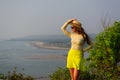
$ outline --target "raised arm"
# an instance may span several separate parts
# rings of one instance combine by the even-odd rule
[[[61,29],[65,35],[67,35],[69,38],[71,35],[71,33],[67,30],[66,29],[69,24],[74,20],[72,19],[70,20],[69,20],[63,24],[63,27],[62,25]]]

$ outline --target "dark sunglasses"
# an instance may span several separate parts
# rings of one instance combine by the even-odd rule
[[[74,29],[76,27],[71,26],[71,29]]]

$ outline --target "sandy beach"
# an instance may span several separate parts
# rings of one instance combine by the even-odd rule
[[[55,50],[65,50],[70,48],[61,47],[58,47],[58,45],[54,45],[45,43],[39,41],[37,42],[30,42],[29,44],[37,48],[52,49]]]

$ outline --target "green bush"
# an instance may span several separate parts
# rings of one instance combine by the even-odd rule
[[[51,80],[70,80],[70,77],[69,70],[65,68],[66,69],[64,69],[60,67],[52,74],[50,75],[49,76]]]
[[[13,68],[15,69],[11,72],[9,71],[7,75],[1,74],[0,75],[0,79],[5,80],[35,80],[33,77],[26,75],[23,73],[19,73],[17,72],[17,68]]]
[[[71,80],[70,73],[69,75],[69,71],[66,67],[65,69],[60,67],[52,74],[48,76],[51,78],[49,79],[54,80]],[[88,72],[89,71],[83,71],[85,72],[80,72],[80,74],[79,79],[82,80],[93,80],[93,77],[95,77]]]
[[[86,60],[89,60],[90,66],[89,64],[90,71],[94,76],[95,74],[95,79],[93,80],[118,80],[120,79],[120,75],[116,74],[120,71],[117,65],[119,61],[120,63],[120,22],[115,22],[113,25],[107,28],[102,32],[97,35],[94,43],[94,48],[90,51],[90,55],[88,59]]]

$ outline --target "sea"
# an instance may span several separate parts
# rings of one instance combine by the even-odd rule
[[[33,36],[29,36],[20,38],[16,38],[7,40],[4,40],[0,41],[0,73],[4,74],[8,74],[8,72],[12,72],[16,67],[16,71],[28,75],[35,77],[48,77],[50,75],[60,67],[65,68],[66,66],[66,59],[67,53],[70,47],[70,39],[64,35],[35,35]],[[85,53],[85,57],[87,57],[89,56],[88,53]],[[96,37],[94,36],[96,35],[92,35],[92,38]]]

